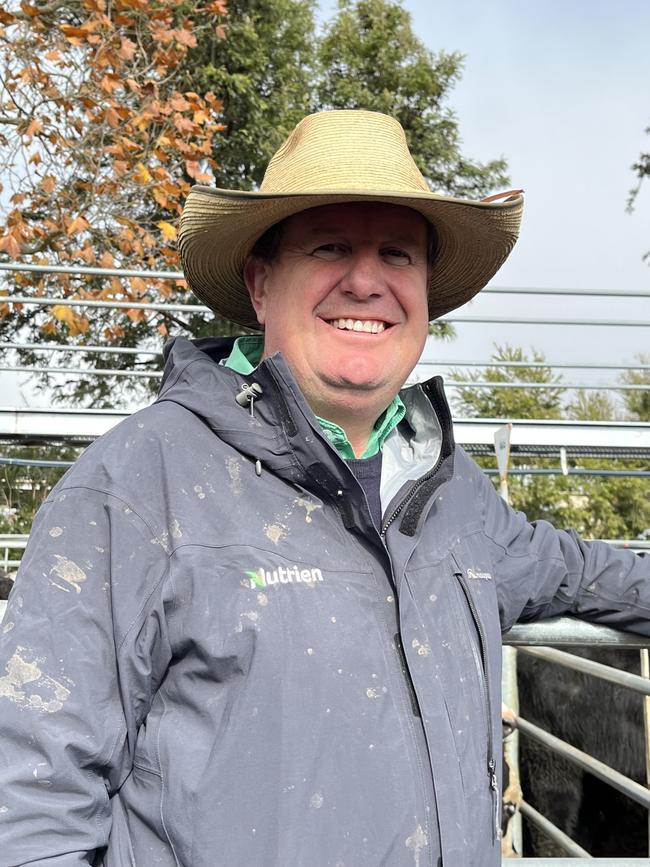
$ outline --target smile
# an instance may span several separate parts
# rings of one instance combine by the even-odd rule
[[[385,322],[377,320],[362,320],[347,318],[348,319],[341,318],[339,319],[329,320],[329,324],[335,328],[342,330],[370,333],[380,333],[384,331],[387,326]]]

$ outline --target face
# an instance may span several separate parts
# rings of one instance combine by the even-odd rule
[[[428,328],[427,281],[427,223],[421,215],[406,207],[383,203],[355,203],[320,206],[287,219],[278,254],[271,264],[252,257],[246,264],[245,277],[256,313],[265,335],[264,356],[280,351],[286,359],[310,405],[317,415],[337,421],[345,413],[375,411],[378,416],[390,403],[417,362],[423,348]]]

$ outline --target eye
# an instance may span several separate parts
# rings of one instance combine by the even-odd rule
[[[331,261],[339,258],[346,252],[343,246],[337,243],[327,243],[320,245],[313,250],[311,255],[321,259]]]
[[[411,263],[412,259],[409,253],[402,249],[398,248],[391,248],[393,247],[382,250],[382,256],[389,264],[398,265],[406,265]]]

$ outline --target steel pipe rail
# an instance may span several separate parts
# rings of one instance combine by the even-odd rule
[[[521,717],[513,716],[513,723],[521,733],[529,736],[550,749],[555,753],[575,764],[587,772],[597,777],[646,808],[650,810],[650,791],[646,788],[605,764],[544,730]]]
[[[434,367],[441,367],[447,369],[458,367],[510,368],[528,368],[539,369],[550,368],[598,370],[602,369],[615,370],[636,370],[643,371],[650,370],[650,365],[642,364],[622,363],[618,364],[590,362],[556,362],[552,361],[536,362],[495,361],[491,359],[486,361],[420,360],[417,366]]]
[[[90,307],[137,309],[163,312],[172,311],[211,313],[210,309],[202,305],[181,305],[168,303],[123,301],[109,301],[77,298],[35,297],[19,295],[0,296],[2,303],[44,306],[59,305]],[[552,325],[557,326],[582,326],[629,327],[648,327],[650,321],[640,320],[604,320],[579,318],[575,319],[553,319],[530,317],[510,317],[483,315],[443,316],[437,321],[455,323],[482,324]]]
[[[650,365],[627,363],[614,364],[610,363],[560,362],[528,362],[461,361],[419,361],[417,367],[439,367],[447,369],[458,367],[511,368],[533,368],[605,370],[621,370],[650,371]],[[0,349],[27,350],[37,352],[81,352],[91,354],[121,354],[161,356],[163,350],[144,349],[128,347],[106,347],[98,345],[77,345],[0,342]]]
[[[52,367],[43,368],[32,366],[18,366],[14,367],[0,366],[0,372],[23,373],[60,374],[84,377],[107,376],[145,378],[162,378],[164,372],[160,371],[151,371],[129,370],[109,368],[86,368],[82,369],[78,368]]]
[[[4,296],[0,295],[0,303],[19,304],[43,306],[61,305],[66,306],[80,306],[94,308],[137,309],[159,312],[167,311],[172,312],[211,313],[214,312],[203,305],[189,304],[179,304],[151,302],[122,301],[47,297],[41,296],[37,297],[8,295]]]
[[[0,534],[0,549],[6,548],[23,549],[25,548],[29,537],[28,534]]]
[[[446,384],[448,390],[469,387],[483,389],[536,389],[636,391],[650,391],[650,384],[646,385],[606,384],[547,383],[513,382],[499,382],[460,380],[448,380]],[[159,378],[163,376],[161,371],[152,372],[106,368],[71,368],[57,367],[41,368],[34,366],[0,366],[0,372],[19,373],[36,373],[63,374],[79,376],[127,376]]]
[[[522,800],[519,806],[521,814],[543,831],[546,836],[563,848],[566,853],[581,859],[585,858],[590,859],[593,857],[587,851],[574,841],[560,829],[524,800]],[[536,865],[539,863],[539,859],[534,859]]]
[[[0,465],[15,466],[20,466],[43,467],[54,468],[58,467],[63,468],[70,468],[74,463],[74,461],[64,461],[48,460],[28,459],[12,458],[0,456]]]
[[[566,616],[550,618],[527,624],[521,623],[515,625],[501,637],[504,644],[518,647],[529,646],[555,646],[572,647],[584,646],[630,648],[639,648],[650,647],[650,638],[633,633],[624,633],[612,628]]]
[[[600,867],[649,867],[650,863],[647,858],[591,858],[587,859],[577,858],[522,858],[516,860],[516,864],[522,867],[587,867],[593,865],[600,865]],[[513,859],[502,859],[502,867],[513,867],[514,863]]]
[[[645,452],[650,450],[650,423],[618,422],[593,422],[513,420],[511,448],[513,454],[527,447],[538,447],[558,451],[562,448],[587,450],[606,447],[623,455],[629,450]],[[88,442],[104,433],[131,414],[120,410],[66,409],[57,407],[39,408],[0,407],[0,439],[40,441],[71,439]],[[488,446],[493,449],[494,433],[505,421],[497,419],[469,419],[455,418],[454,423],[456,440],[465,447]]]
[[[184,272],[111,268],[106,268],[87,266],[71,266],[49,265],[9,262],[0,263],[0,271],[14,271],[40,273],[47,273],[100,276],[134,277],[171,280],[176,281],[185,280]]]
[[[81,352],[91,354],[105,354],[148,355],[157,357],[162,355],[162,350],[151,350],[128,347],[104,347],[97,345],[76,345],[0,342],[0,349],[27,350],[37,352],[59,352],[68,353]]]
[[[57,265],[48,265],[13,262],[0,263],[0,271],[17,271],[43,273],[55,273],[104,276],[133,277],[179,280],[184,280],[185,276],[182,271],[170,271],[140,270],[69,265],[65,266]],[[629,298],[636,297],[643,298],[650,297],[649,293],[637,290],[616,291],[612,290],[539,288],[527,287],[505,287],[489,286],[481,291],[493,294],[557,295],[562,296],[583,296]]]
[[[620,670],[604,664],[553,648],[544,646],[536,647],[529,647],[523,646],[519,648],[519,652],[578,671],[585,674],[591,675],[644,695],[650,696],[650,680],[626,671]]]
[[[486,389],[506,389],[511,388],[540,390],[538,389],[557,390],[604,390],[627,391],[650,391],[650,384],[631,385],[611,383],[607,384],[590,384],[557,382],[547,383],[518,381],[514,382],[493,382],[481,380],[474,381],[470,380],[455,380],[447,378],[444,383],[447,389],[467,387]]]

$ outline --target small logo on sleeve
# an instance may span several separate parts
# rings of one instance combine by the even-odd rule
[[[245,574],[250,583],[250,590],[258,589],[281,584],[300,584],[315,585],[323,581],[322,571],[318,568],[301,568],[295,565],[290,567],[279,566],[271,570],[260,567],[255,570],[247,570]]]
[[[492,581],[492,574],[488,572],[483,571],[479,571],[472,569],[468,569],[467,574],[468,578],[488,581]]]

